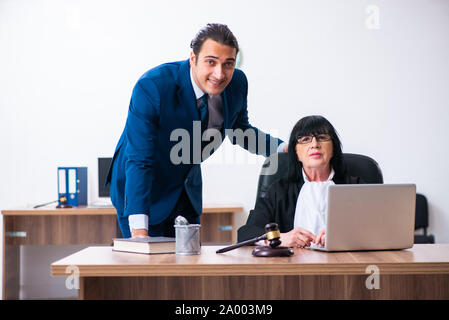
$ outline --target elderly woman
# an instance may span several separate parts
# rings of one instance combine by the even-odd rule
[[[288,175],[273,184],[269,189],[265,197],[257,200],[255,208],[250,213],[246,224],[238,230],[238,238],[239,242],[260,236],[265,232],[264,227],[267,223],[276,222],[280,228],[282,245],[292,247],[305,247],[313,244],[325,246],[325,234],[327,203],[327,190],[330,185],[337,184],[355,184],[362,183],[359,177],[348,176],[342,157],[341,143],[336,131],[330,122],[322,116],[309,116],[298,120],[291,133],[288,146],[289,164]]]

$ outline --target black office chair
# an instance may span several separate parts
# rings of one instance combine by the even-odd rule
[[[423,229],[423,235],[414,235],[414,243],[435,243],[434,235],[427,235],[428,219],[428,205],[427,200],[425,196],[417,193],[416,196],[416,200],[415,223],[415,230]]]
[[[343,153],[343,159],[346,164],[349,175],[361,177],[365,183],[374,184],[383,184],[383,176],[380,168],[375,160],[367,156],[357,154]],[[261,173],[259,177],[257,193],[257,198],[264,197],[270,186],[278,180],[287,175],[288,171],[288,153],[278,153],[272,155],[266,159],[262,167]],[[277,161],[277,169],[273,174],[269,174],[276,166],[270,167],[271,161]]]

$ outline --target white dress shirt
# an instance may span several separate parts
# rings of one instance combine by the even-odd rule
[[[302,171],[304,182],[297,200],[294,221],[294,228],[300,227],[311,232],[317,236],[319,232],[326,227],[326,218],[328,202],[327,201],[328,186],[336,184],[332,180],[335,173],[333,169],[332,169],[327,181],[309,181],[304,171]]]

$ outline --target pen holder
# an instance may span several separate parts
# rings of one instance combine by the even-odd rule
[[[176,254],[189,255],[200,254],[201,250],[200,235],[200,230],[201,224],[190,224],[188,225],[174,225],[175,229],[176,245]]]

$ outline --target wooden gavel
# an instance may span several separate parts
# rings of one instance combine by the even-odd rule
[[[258,241],[263,240],[267,240],[269,241],[269,245],[271,248],[275,248],[279,246],[281,244],[280,237],[280,232],[277,224],[275,223],[270,223],[266,225],[265,224],[265,229],[266,233],[260,236],[253,239],[247,240],[230,246],[217,250],[216,253],[222,253],[247,245],[253,244]]]

